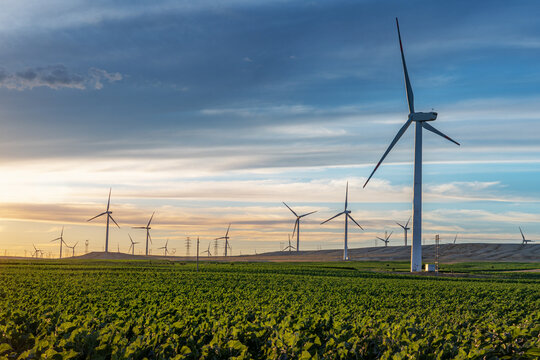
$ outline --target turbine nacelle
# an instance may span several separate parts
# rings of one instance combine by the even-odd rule
[[[412,121],[422,122],[427,121],[432,121],[436,120],[438,114],[435,112],[416,112],[409,115],[409,119]]]

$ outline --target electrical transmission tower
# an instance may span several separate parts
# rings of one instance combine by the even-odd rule
[[[190,250],[191,242],[190,237],[187,237],[186,242],[186,256],[190,256]]]
[[[218,256],[218,241],[216,238],[214,241],[214,256]]]

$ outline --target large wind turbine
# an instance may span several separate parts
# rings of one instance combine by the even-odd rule
[[[376,238],[384,242],[385,243],[385,247],[389,246],[388,245],[389,239],[391,236],[393,232],[392,231],[389,235],[385,230],[385,235],[384,239],[380,237],[378,237]]]
[[[100,214],[99,214],[88,220],[87,219],[88,222],[99,217],[103,215],[106,215],[106,237],[105,248],[105,252],[108,252],[109,232],[109,220],[112,220],[117,227],[120,228],[120,227],[117,223],[113,218],[111,214],[113,212],[109,210],[110,206],[110,201],[111,193],[112,189],[110,189],[107,206],[106,211]]]
[[[344,210],[343,212],[339,213],[325,221],[321,223],[321,225],[341,215],[345,215],[345,219],[344,240],[344,255],[343,259],[348,261],[348,219],[350,219],[359,227],[363,230],[363,228],[353,219],[351,215],[350,216],[351,211],[347,209],[348,203],[348,181],[347,183],[346,190],[346,194]]]
[[[134,242],[131,236],[130,235],[129,233],[128,235],[130,239],[131,244],[128,250],[128,253],[131,249],[132,255],[134,255],[134,248],[135,244],[138,244],[138,242]]]
[[[529,240],[525,239],[525,237],[523,233],[521,228],[519,227],[520,232],[523,240],[522,243],[522,245],[525,245],[529,242],[533,242],[533,240]]]
[[[406,223],[407,224],[403,225],[397,222],[395,223],[398,225],[402,228],[403,228],[404,232],[404,245],[407,246],[407,238],[408,230],[410,230],[410,227],[409,229],[408,225],[411,219],[411,216]]]
[[[230,250],[230,245],[228,241],[230,238],[228,235],[230,228],[231,224],[229,224],[227,231],[225,236],[214,239],[217,240],[215,241],[223,239],[225,240],[224,255],[225,256],[227,256],[227,252],[229,248]],[[217,254],[216,255],[217,257]]]
[[[146,226],[134,227],[132,228],[139,229],[146,229],[146,250],[145,255],[148,256],[148,249],[149,241],[152,242],[150,234],[150,232],[149,232],[151,228],[150,225],[152,220],[155,213],[155,211],[154,211],[147,225]]]
[[[295,212],[284,202],[283,203],[296,217],[295,224],[293,230],[292,236],[294,237],[295,231],[297,236],[296,243],[296,250],[298,253],[299,249],[299,244],[300,224],[300,219],[304,217],[314,213],[318,211],[314,211],[301,215],[299,215]]]
[[[422,220],[421,216],[422,198],[422,128],[430,131],[458,145],[461,145],[438,130],[427,122],[434,121],[437,117],[437,112],[415,112],[414,107],[414,97],[406,65],[400,33],[398,20],[396,17],[396,22],[404,74],[409,111],[408,119],[398,132],[369,177],[363,187],[365,187],[375,172],[388,154],[406,131],[413,121],[415,124],[415,149],[414,172],[413,201],[413,241],[411,249],[411,272],[421,271],[422,263],[422,255],[421,232]]]
[[[64,227],[62,227],[61,233],[60,237],[56,238],[52,240],[51,241],[51,242],[58,241],[60,242],[60,255],[59,257],[61,260],[62,256],[62,248],[63,242],[67,247],[67,243],[63,240],[63,235]]]

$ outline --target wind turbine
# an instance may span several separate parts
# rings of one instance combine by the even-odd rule
[[[295,224],[293,230],[292,236],[294,237],[295,231],[296,231],[297,238],[296,245],[296,251],[299,251],[299,244],[300,224],[300,219],[304,217],[314,213],[318,211],[314,211],[301,215],[299,215],[295,212],[284,202],[283,203],[296,217]]]
[[[70,246],[66,244],[66,248],[67,247],[72,249],[72,257],[74,257],[75,252],[75,248],[78,243],[77,241],[73,246]]]
[[[351,215],[350,216],[351,211],[347,209],[348,203],[348,183],[347,181],[346,191],[346,195],[345,202],[344,211],[336,215],[321,223],[321,225],[341,215],[345,215],[345,220],[344,241],[344,255],[343,259],[348,261],[348,237],[347,239],[348,233],[348,219],[350,219],[359,227],[363,230],[363,228],[353,219]]]
[[[211,256],[210,248],[211,242],[211,240],[208,245],[208,249],[205,251],[203,251],[203,255],[204,254],[206,253],[208,257]]]
[[[137,244],[140,242],[134,242],[131,236],[130,235],[129,233],[128,235],[130,239],[131,243],[131,244],[128,250],[128,252],[131,251],[132,253],[133,256],[134,254],[134,248],[135,244]]]
[[[155,211],[154,211],[147,225],[146,226],[134,227],[132,228],[137,229],[146,229],[146,256],[148,256],[148,249],[149,241],[152,242],[152,240],[149,232],[151,228],[150,225],[152,220],[155,213]]]
[[[529,240],[525,239],[525,237],[523,233],[521,228],[519,226],[520,231],[523,241],[522,240],[522,245],[525,245],[530,242],[533,242],[533,240]]]
[[[99,217],[103,215],[106,215],[106,237],[105,248],[105,252],[108,252],[109,232],[109,220],[111,220],[115,223],[118,228],[121,228],[113,218],[111,214],[113,212],[109,210],[110,206],[110,201],[111,193],[112,189],[110,189],[107,206],[106,211],[100,214],[99,214],[88,220],[87,219],[88,222]]]
[[[225,256],[227,256],[227,252],[229,248],[230,250],[230,245],[228,241],[230,238],[228,235],[230,228],[231,224],[229,224],[227,231],[225,236],[214,239],[217,240],[215,241],[223,239],[225,240],[224,255]]]
[[[385,230],[385,235],[384,239],[380,237],[378,237],[376,238],[384,242],[385,243],[385,247],[389,246],[388,245],[389,239],[391,236],[393,232],[392,231],[389,235]]]
[[[62,257],[62,245],[63,243],[67,245],[63,239],[63,235],[64,227],[62,227],[61,233],[60,237],[56,238],[52,240],[51,241],[51,242],[58,241],[60,242],[60,260]]]
[[[403,225],[397,222],[395,223],[398,225],[402,228],[403,228],[404,232],[404,241],[406,247],[407,245],[407,234],[410,229],[408,226],[409,223],[411,219],[411,217],[410,217],[405,225]]]
[[[288,236],[288,246],[283,249],[282,251],[290,250],[288,251],[290,252],[294,249],[295,249],[291,244],[291,237],[289,233]]]
[[[164,249],[164,256],[167,256],[168,250],[167,245],[168,247],[168,238],[165,245],[165,246],[158,248],[159,249]]]
[[[460,144],[432,126],[427,122],[436,120],[437,116],[437,112],[415,112],[414,107],[414,97],[406,65],[400,33],[398,20],[396,17],[396,23],[401,53],[409,111],[408,119],[398,132],[383,155],[364,185],[365,187],[375,172],[392,149],[413,122],[415,122],[415,149],[414,172],[413,201],[413,241],[411,249],[411,272],[421,271],[422,263],[422,254],[421,231],[422,221],[421,217],[422,197],[422,128],[430,131],[460,146]]]
[[[39,249],[36,248],[34,244],[33,245],[35,251],[32,253],[32,257],[34,257],[34,254],[37,259],[38,257],[38,256],[41,252],[41,256],[43,256],[43,251]]]

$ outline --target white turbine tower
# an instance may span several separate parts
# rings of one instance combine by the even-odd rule
[[[120,227],[117,223],[113,218],[111,214],[113,212],[109,210],[110,206],[110,201],[111,193],[112,189],[110,189],[107,206],[106,211],[97,215],[92,218],[86,221],[88,221],[88,222],[101,216],[106,215],[106,237],[105,248],[105,252],[108,252],[109,234],[109,220],[112,220],[117,227],[120,228]]]
[[[460,146],[460,144],[433,127],[427,121],[434,121],[437,117],[437,112],[415,112],[414,107],[414,97],[407,70],[400,33],[398,21],[396,17],[396,22],[404,74],[409,111],[408,119],[398,132],[369,177],[363,187],[365,187],[375,172],[388,154],[413,122],[415,122],[415,144],[414,175],[413,198],[413,241],[411,249],[411,272],[421,271],[422,263],[422,255],[421,232],[422,220],[421,216],[422,198],[422,129],[428,130]]]
[[[149,232],[151,228],[150,225],[152,220],[155,213],[155,211],[154,211],[146,226],[134,227],[132,228],[137,229],[146,229],[146,250],[145,255],[148,256],[149,249],[148,244],[149,246],[149,241],[152,242],[152,240]]]
[[[296,250],[298,253],[299,249],[299,244],[300,224],[300,219],[304,217],[314,213],[318,211],[314,211],[301,215],[299,215],[295,212],[284,202],[283,203],[296,217],[295,224],[293,230],[292,236],[294,237],[295,231],[296,231],[297,238],[296,243]]]
[[[411,219],[411,216],[406,223],[407,224],[403,225],[397,222],[395,223],[398,225],[402,228],[403,228],[404,232],[404,245],[407,246],[407,238],[408,230],[410,230],[410,227],[409,229],[408,225]]]
[[[359,227],[363,230],[363,228],[353,219],[351,215],[350,216],[351,211],[347,209],[348,205],[348,181],[347,183],[346,190],[346,194],[344,210],[343,212],[339,213],[325,221],[321,223],[321,225],[341,215],[345,215],[344,241],[344,253],[343,258],[344,260],[348,260],[348,219],[350,219]]]

